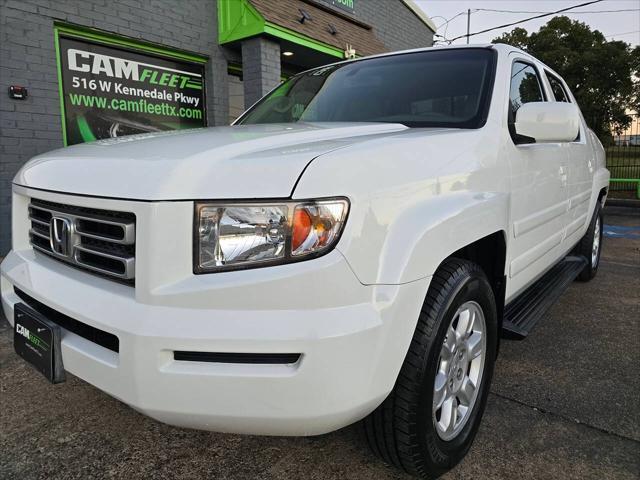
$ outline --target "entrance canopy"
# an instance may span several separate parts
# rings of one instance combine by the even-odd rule
[[[283,52],[290,52],[294,55],[286,61],[304,68],[312,67],[336,61],[351,56],[365,56],[387,51],[384,45],[375,35],[371,26],[324,4],[310,0],[220,0],[218,9],[219,43],[230,46],[250,37],[263,36],[279,41]]]

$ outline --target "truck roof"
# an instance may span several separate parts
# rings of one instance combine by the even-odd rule
[[[373,58],[380,58],[410,53],[414,53],[426,51],[458,50],[467,49],[493,49],[503,54],[507,54],[511,52],[517,52],[523,55],[540,62],[539,60],[529,54],[518,48],[513,46],[501,43],[491,44],[492,43],[474,44],[452,45],[429,47],[424,47],[388,52],[359,58],[343,60],[324,65],[321,67],[315,67],[300,73],[303,73],[332,65],[334,65],[355,62]]]

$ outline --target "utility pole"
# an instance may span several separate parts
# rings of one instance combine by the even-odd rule
[[[468,9],[467,14],[467,28],[466,39],[466,43],[469,44],[470,26],[470,16],[471,12],[470,9]]]

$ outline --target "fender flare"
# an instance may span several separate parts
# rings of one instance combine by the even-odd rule
[[[507,231],[508,205],[508,193],[461,191],[449,194],[429,197],[395,214],[392,222],[388,226],[385,235],[381,238],[359,238],[339,247],[355,274],[363,284],[405,284],[433,275],[442,261],[458,250],[498,231]],[[377,259],[366,257],[361,253],[362,249],[359,245],[361,241],[379,242],[380,254]],[[376,205],[371,201],[367,216],[376,218]],[[363,223],[368,225],[375,220],[365,218]]]

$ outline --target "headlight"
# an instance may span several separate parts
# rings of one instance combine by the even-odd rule
[[[211,203],[196,203],[196,219],[194,273],[202,273],[264,266],[291,262],[319,256],[331,250],[339,238],[346,220],[349,204],[347,200],[342,198],[313,201],[289,201],[262,203],[245,202]]]

